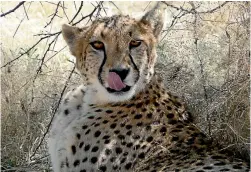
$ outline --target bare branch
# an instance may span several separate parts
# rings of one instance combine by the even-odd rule
[[[23,17],[15,31],[13,37],[14,38],[19,28],[23,21],[24,21],[25,17]],[[23,3],[24,10],[27,18],[28,20],[28,14],[27,16],[26,10],[24,5]],[[29,10],[32,2],[30,2],[28,9]]]
[[[62,7],[61,7],[64,13],[64,14],[66,17],[69,23],[69,21],[70,21],[67,15],[65,9],[65,5],[63,0],[63,2]]]
[[[102,5],[104,4],[101,4],[102,8],[106,15],[107,15],[107,13],[104,6]]]
[[[58,4],[48,1],[45,1],[45,2],[50,4],[55,5],[57,6]],[[61,5],[58,5],[62,8],[67,9],[67,8]]]
[[[212,9],[207,11],[201,12],[196,11],[195,6],[190,10],[185,9],[181,6],[182,7],[177,7],[164,1],[161,2],[168,6],[181,11],[178,15],[174,16],[170,26],[169,25],[169,29],[165,30],[166,34],[162,37],[161,41],[163,41],[165,37],[166,37],[168,33],[177,22],[177,21],[183,17],[188,14],[202,14],[211,13],[215,12],[218,8],[219,9],[228,3],[229,2],[225,2],[215,8]],[[183,12],[182,14],[180,13]],[[193,4],[192,2],[191,4]]]
[[[42,8],[44,8],[43,4],[41,3],[43,2],[39,2]]]
[[[53,35],[50,35],[40,38],[40,40],[39,40],[32,46],[27,50],[19,55],[19,56],[8,62],[2,66],[0,67],[2,68],[6,67],[8,65],[17,60],[24,55],[28,53],[42,41],[45,39],[50,37],[51,36],[62,33],[60,32],[56,32],[58,33],[54,33]]]
[[[115,6],[120,13],[121,13],[121,11],[114,2],[110,1],[111,4]]]
[[[73,1],[75,9],[77,10],[76,2],[74,1]]]
[[[37,70],[37,74],[34,79],[35,80],[37,75],[40,73],[41,73],[43,64],[44,64],[44,61],[48,52],[49,52],[52,45],[57,39],[57,37],[60,35],[57,35],[48,45],[47,49],[44,54],[41,60],[41,64],[40,64],[38,69]]]
[[[197,12],[200,13],[212,13],[221,8],[225,5],[231,1],[227,1],[223,3],[217,7],[213,9],[207,11],[201,12]]]
[[[162,39],[161,40],[162,42],[167,35],[170,30],[172,30],[172,29],[174,26],[178,21],[180,19],[186,15],[190,13],[184,12],[182,14],[182,10],[178,15],[174,16],[170,25],[167,30],[163,31],[167,33],[162,37]]]
[[[103,4],[102,0],[100,3],[99,1],[99,3],[89,15],[83,17],[79,20],[76,22],[72,24],[74,26],[82,21],[88,17],[91,19],[91,18],[96,11],[96,10],[100,8],[101,4]],[[87,23],[88,23],[88,22],[87,21]]]
[[[64,46],[63,48],[58,51],[53,55],[46,60],[45,63],[46,63],[55,56],[67,47],[68,46]]]
[[[16,10],[25,3],[25,1],[21,1],[16,7],[9,11],[0,15],[0,17],[3,17],[15,11]]]
[[[56,16],[57,16],[59,6],[61,2],[58,2],[57,6],[56,7],[55,11],[52,16],[49,22],[50,23],[46,23],[48,24],[43,28],[45,28],[52,23],[52,22],[55,17]]]
[[[29,19],[24,3],[23,5],[24,11],[27,18],[28,21]]]
[[[145,11],[151,3],[151,0],[144,9],[143,11]]]
[[[227,1],[216,7],[212,9],[207,11],[203,11],[201,12],[197,11],[193,8],[190,10],[185,9],[182,7],[177,7],[164,1],[162,1],[164,4],[177,10],[186,11],[184,12],[195,14],[193,13],[203,14],[208,13],[212,13],[219,9],[228,3],[230,2],[228,1]]]
[[[3,68],[15,61],[22,57],[24,55],[28,53],[34,48],[42,41],[47,38],[51,37],[52,36],[61,34],[61,31],[58,32],[50,34],[48,33],[49,34],[44,34],[45,36],[41,38],[36,43],[23,53],[22,53],[17,57],[12,60],[11,60],[2,66],[0,67]],[[76,22],[71,24],[74,26],[82,21],[88,17],[91,18],[96,11],[98,9],[102,6],[100,5],[104,2],[99,2],[99,3],[90,14],[83,17],[79,20]],[[43,35],[42,33],[41,35]],[[73,19],[72,20],[73,22]]]
[[[81,10],[83,6],[83,1],[81,1],[81,3],[79,7],[77,12],[69,23],[69,24],[73,24],[72,23],[76,17],[77,17]]]
[[[20,22],[15,31],[13,35],[13,39],[14,38],[20,26],[24,20],[24,17]]]

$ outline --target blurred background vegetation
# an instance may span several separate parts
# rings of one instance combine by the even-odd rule
[[[74,67],[74,57],[70,55],[67,47],[61,36],[61,24],[67,23],[81,27],[87,25],[97,17],[110,16],[114,14],[126,14],[138,18],[155,3],[151,2],[61,2],[1,2],[1,16],[0,20],[1,28],[1,128],[1,171],[50,171],[51,167],[46,145],[47,133],[63,94],[71,87],[81,84],[81,79]],[[159,59],[155,70],[162,75],[168,89],[183,99],[189,109],[195,115],[196,123],[209,137],[214,138],[215,144],[221,145],[222,149],[230,150],[239,158],[249,161],[250,135],[250,125],[249,121],[250,104],[249,99],[250,91],[249,87],[250,75],[250,2],[166,2],[166,22],[158,48]]]

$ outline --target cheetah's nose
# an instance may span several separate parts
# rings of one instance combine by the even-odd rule
[[[109,72],[114,72],[119,75],[122,81],[125,79],[129,72],[129,69],[117,68],[115,69],[110,69]]]

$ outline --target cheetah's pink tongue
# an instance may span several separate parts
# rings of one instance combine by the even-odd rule
[[[117,73],[113,72],[109,72],[108,77],[108,84],[110,88],[115,90],[118,91],[119,91],[126,87],[126,86],[122,81],[120,77]]]

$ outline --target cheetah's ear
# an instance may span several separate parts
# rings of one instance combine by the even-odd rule
[[[157,39],[160,33],[163,28],[164,22],[164,8],[163,4],[160,3],[162,2],[158,2],[153,9],[147,12],[141,19],[141,21],[142,23],[150,25],[153,30],[154,35]]]
[[[81,33],[83,29],[65,24],[63,25],[62,26],[62,34],[66,42],[69,47],[72,54],[77,57],[79,54],[81,50],[80,51],[81,46],[79,45],[80,43],[79,39],[80,37],[80,33]]]
[[[71,44],[75,44],[73,43],[77,40],[75,39],[77,38],[81,31],[81,29],[77,27],[72,26],[65,24],[63,24],[62,27],[62,33],[65,40],[70,47]]]

